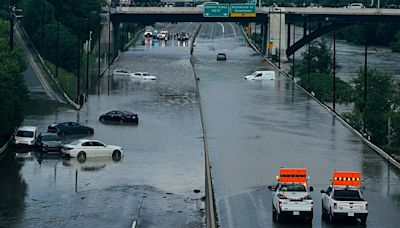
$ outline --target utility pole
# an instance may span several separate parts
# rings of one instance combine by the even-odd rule
[[[334,30],[333,35],[333,98],[333,111],[335,112],[336,94],[336,33]]]
[[[13,34],[14,26],[14,12],[15,6],[10,6],[10,12],[9,21],[10,25],[9,36],[9,41],[10,51],[13,51],[14,33]]]
[[[88,96],[89,84],[89,56],[91,43],[92,37],[91,39],[92,33],[91,29],[89,32],[89,36],[88,38],[86,54],[87,54],[86,63],[86,96]]]

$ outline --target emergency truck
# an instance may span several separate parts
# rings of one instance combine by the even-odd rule
[[[327,190],[321,190],[322,196],[322,210],[323,216],[327,216],[330,222],[334,222],[338,219],[344,218],[359,219],[362,224],[366,224],[368,213],[368,203],[363,198],[360,190],[361,182],[361,176],[360,172],[354,172],[334,171],[331,185],[329,186]]]
[[[309,193],[309,192],[313,191],[313,187],[311,185],[308,189],[307,176],[307,170],[304,168],[280,168],[280,172],[277,178],[278,182],[276,186],[268,186],[268,188],[272,193],[272,216],[274,221],[279,222],[286,218],[296,218],[303,219],[307,222],[311,223],[313,216],[313,201]]]

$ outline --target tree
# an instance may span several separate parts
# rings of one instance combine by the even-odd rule
[[[0,141],[2,141],[13,132],[14,129],[23,119],[22,109],[28,97],[28,92],[22,74],[26,67],[22,57],[22,50],[16,47],[12,52],[9,51],[8,36],[8,30],[9,24],[5,21],[0,20],[0,127]]]
[[[360,69],[357,74],[357,78],[354,80],[355,88],[355,94],[354,109],[351,115],[347,115],[352,121],[362,125],[371,136],[371,141],[376,144],[382,146],[387,143],[387,118],[397,110],[399,98],[391,75],[371,69],[367,69],[367,96],[364,102],[364,70]],[[355,118],[356,115],[359,118]]]

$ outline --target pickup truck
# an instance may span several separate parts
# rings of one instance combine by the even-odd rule
[[[274,221],[279,222],[285,219],[290,218],[297,218],[305,220],[306,223],[311,223],[313,218],[313,201],[309,193],[311,191],[313,191],[313,187],[310,186],[307,190],[307,184],[306,169],[295,169],[281,168],[277,186],[268,186],[268,188],[272,193],[272,216]]]
[[[328,217],[329,221],[333,223],[337,220],[342,219],[359,219],[362,224],[366,224],[368,213],[368,203],[363,198],[360,189],[360,174],[357,172],[340,172],[334,171],[334,178],[332,181],[332,185],[327,188],[327,190],[321,190],[322,196],[322,211],[323,215]],[[349,174],[353,174],[349,177],[345,177],[346,175],[349,176]]]

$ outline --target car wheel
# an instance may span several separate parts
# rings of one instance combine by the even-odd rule
[[[281,220],[279,213],[276,211],[275,213],[276,215],[275,220],[276,222],[280,222]]]
[[[360,218],[360,222],[362,225],[366,225],[367,218]]]
[[[105,120],[102,116],[100,119],[100,122],[104,122]]]
[[[121,159],[121,152],[119,150],[115,150],[114,152],[113,150],[112,157],[113,161],[120,161]]]
[[[94,134],[94,130],[90,129],[90,131],[89,129],[87,133],[90,134]]]
[[[277,214],[276,209],[275,211],[273,204],[272,207],[272,217],[273,221],[276,221],[276,212]]]
[[[82,163],[86,161],[86,153],[84,151],[80,151],[77,156],[77,160]]]

